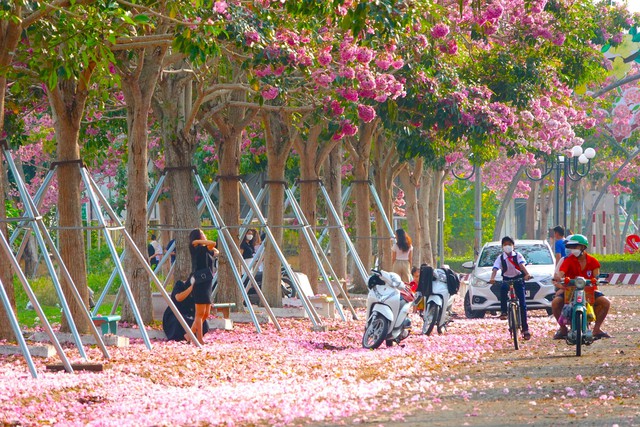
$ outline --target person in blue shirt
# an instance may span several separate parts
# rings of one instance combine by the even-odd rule
[[[565,240],[565,231],[563,227],[559,225],[553,228],[554,238],[554,251],[556,262],[556,266],[560,260],[566,256]]]

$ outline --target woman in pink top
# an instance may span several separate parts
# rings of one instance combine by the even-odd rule
[[[402,229],[398,229],[396,232],[396,242],[392,248],[392,271],[400,275],[401,279],[408,284],[411,280],[412,250],[413,252],[411,237]]]

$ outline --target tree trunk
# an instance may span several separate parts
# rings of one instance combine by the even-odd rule
[[[301,208],[305,216],[311,227],[311,230],[315,236],[317,223],[317,203],[320,159],[318,158],[320,145],[319,136],[322,129],[321,125],[316,125],[310,130],[308,138],[303,142],[299,137],[300,143],[295,145],[300,157],[300,188]],[[318,284],[319,270],[313,255],[314,248],[310,248],[302,232],[299,233],[300,263],[300,268],[303,273],[307,275],[314,293],[318,294]]]
[[[89,324],[87,319],[81,315],[83,309],[74,298],[71,289],[75,285],[82,298],[83,303],[88,307],[88,296],[85,248],[82,228],[81,189],[79,134],[80,123],[88,94],[87,90],[74,82],[67,80],[60,80],[56,88],[49,88],[49,98],[51,106],[57,144],[57,160],[62,163],[58,164],[57,175],[59,184],[57,204],[60,230],[59,235],[59,250],[63,261],[67,268],[74,283],[69,283],[63,275],[62,280],[62,286],[64,295],[70,308],[70,312],[79,333],[89,333]],[[68,320],[63,316],[61,330],[65,332],[70,332]],[[88,85],[88,80],[83,83]]]
[[[512,200],[513,199],[513,195],[517,187],[517,185],[524,170],[524,166],[520,166],[520,167],[514,175],[512,180],[505,194],[502,198],[502,203],[501,201],[499,212],[497,217],[493,236],[493,240],[501,240],[501,232],[504,222],[506,215],[507,208]]]
[[[219,142],[218,148],[219,180],[219,212],[226,226],[231,227],[232,233],[236,246],[240,240],[236,228],[239,224],[240,211],[239,200],[239,180],[240,148],[242,132],[256,116],[258,110],[251,110],[241,107],[227,107],[225,116],[220,112],[213,115],[212,119],[215,123],[219,132],[218,138]],[[217,300],[221,302],[229,302],[236,303],[236,309],[242,307],[244,302],[237,283],[233,274],[231,263],[235,262],[237,267],[240,261],[229,260],[222,250],[218,266],[218,288]],[[246,101],[245,91],[233,91],[230,95],[230,101]],[[207,123],[206,129],[211,133],[216,133],[215,128]]]
[[[528,197],[526,204],[526,237],[529,239],[535,239],[536,234],[537,216],[537,210],[538,202],[537,198],[539,185],[538,186],[538,182],[531,182],[531,190]]]
[[[0,69],[5,70],[13,59],[13,53],[17,46],[22,30],[21,20],[17,20],[7,19],[0,28]],[[9,299],[12,309],[15,314],[15,295],[13,283],[13,274],[8,257],[0,250],[0,279]],[[9,190],[7,172],[4,165],[4,159],[0,157],[0,201],[0,218],[6,218],[6,207],[4,201],[8,199],[8,192]],[[15,336],[8,319],[8,315],[3,304],[0,304],[0,340],[6,340],[15,341]],[[0,73],[0,136],[4,135],[5,103],[7,80],[4,73]],[[16,2],[11,6],[15,15],[22,16],[22,6],[21,2]],[[0,222],[0,231],[8,241],[8,228],[6,222]]]
[[[26,245],[23,253],[22,258],[24,265],[23,271],[26,277],[30,279],[37,277],[38,259],[38,249],[37,244],[35,238],[32,236],[30,237]]]
[[[324,171],[326,190],[339,218],[343,219],[342,194],[342,168],[343,150],[341,145],[337,145],[330,153],[325,163],[325,171]],[[335,228],[329,229],[330,247],[330,254],[329,258],[333,268],[337,275],[341,279],[347,279],[347,265],[346,261],[347,255],[346,244],[339,229]],[[330,228],[339,226],[331,214],[327,214]]]
[[[282,113],[270,112],[263,115],[268,160],[267,175],[267,180],[269,183],[268,223],[279,225],[284,224],[284,191],[286,183],[285,178],[285,164],[290,152],[293,143],[287,123]],[[268,302],[271,307],[282,307],[282,294],[280,284],[280,275],[281,263],[273,246],[269,243],[266,247],[264,265],[262,289]],[[282,244],[284,228],[276,226],[270,229],[277,243]],[[312,285],[313,290],[317,293],[317,279]],[[305,241],[303,246],[308,247]]]
[[[185,85],[191,85],[190,78],[181,77],[176,74],[166,75],[158,84],[153,104],[154,112],[158,118],[161,125],[166,164],[165,171],[167,173],[166,184],[168,188],[168,196],[172,207],[174,221],[172,225],[176,230],[174,234],[176,246],[176,261],[174,265],[174,279],[179,280],[186,280],[191,271],[191,261],[189,249],[189,231],[200,226],[195,198],[195,190],[192,177],[192,159],[196,144],[195,138],[192,132],[184,132],[183,128],[186,105],[190,100],[185,98]]]
[[[353,142],[349,141],[347,145],[353,160],[353,172],[354,180],[351,185],[353,185],[354,203],[354,208],[355,212],[353,225],[356,233],[355,242],[356,249],[365,269],[369,269],[371,265],[372,248],[371,241],[370,196],[370,191],[368,185],[371,148],[378,120],[375,120],[369,123],[361,124],[358,139]],[[365,281],[358,275],[353,275],[355,285],[354,292],[363,293],[368,292]]]
[[[551,212],[551,193],[543,191],[545,190],[541,183],[540,208],[540,224],[541,224],[538,237],[543,240],[549,238],[549,228],[548,224],[549,216]]]
[[[126,228],[141,253],[147,256],[147,237],[148,153],[149,114],[157,81],[162,68],[162,60],[165,56],[166,48],[155,48],[138,52],[138,59],[141,63],[140,68],[131,73],[123,73],[121,81],[127,107],[128,143]],[[147,324],[153,320],[153,312],[150,281],[141,261],[133,255],[133,251],[129,247],[124,266],[138,308],[143,322]],[[133,322],[135,317],[127,300],[121,313],[124,321]]]
[[[374,184],[384,210],[382,213],[377,208],[373,210],[375,220],[376,238],[375,243],[379,261],[379,267],[388,270],[392,269],[391,260],[391,251],[393,234],[389,235],[385,222],[385,217],[392,225],[394,216],[393,207],[393,187],[394,181],[399,172],[405,165],[399,163],[396,146],[387,142],[385,137],[379,135],[373,147],[373,152],[371,164],[371,168]]]
[[[407,220],[407,230],[409,235],[413,241],[413,265],[419,267],[421,262],[421,250],[422,244],[421,227],[418,202],[418,188],[422,165],[422,161],[417,161],[415,167],[408,165],[400,171],[399,176],[402,188],[405,194],[405,213]]]

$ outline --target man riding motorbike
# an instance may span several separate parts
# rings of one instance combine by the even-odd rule
[[[567,288],[564,283],[564,277],[572,279],[576,277],[583,277],[588,281],[592,279],[597,279],[600,273],[600,264],[598,260],[592,256],[586,253],[589,244],[587,238],[579,233],[568,237],[565,243],[568,253],[566,257],[560,260],[560,264],[557,270],[555,279],[558,290],[555,297],[552,302],[552,309],[554,317],[558,320],[562,312],[562,309],[565,303],[564,293]],[[595,323],[592,331],[594,339],[605,338],[610,338],[610,335],[603,331],[601,327],[608,313],[610,306],[610,301],[599,291],[595,291],[594,310],[596,317]],[[554,339],[564,339],[568,332],[566,326],[561,324],[559,329],[554,336]]]

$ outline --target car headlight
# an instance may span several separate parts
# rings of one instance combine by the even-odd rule
[[[481,279],[477,277],[474,277],[473,280],[470,281],[470,285],[476,287],[481,288],[485,288],[491,286],[491,284],[487,281]]]
[[[549,276],[539,280],[539,283],[543,286],[554,286],[553,283],[553,278],[550,276]]]

